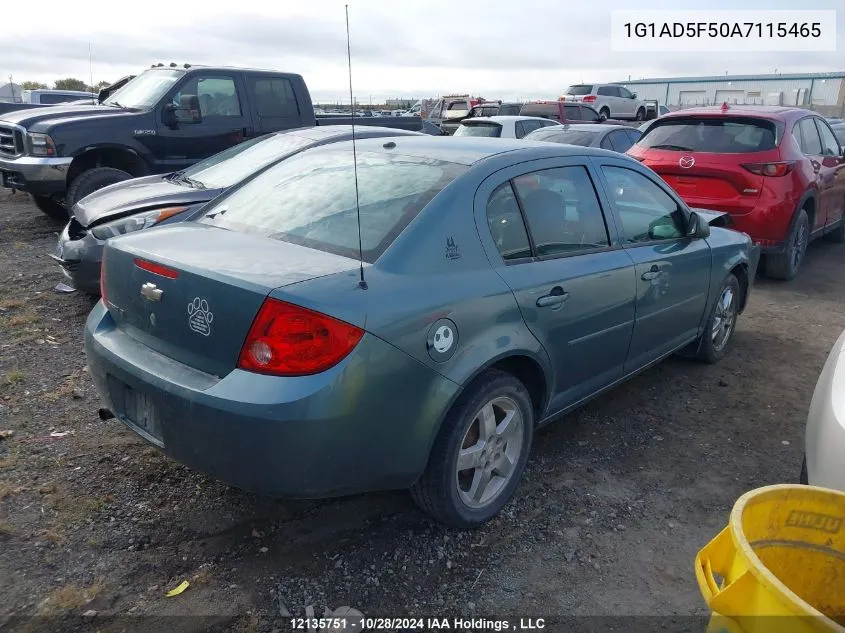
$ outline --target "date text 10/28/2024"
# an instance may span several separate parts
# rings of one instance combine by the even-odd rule
[[[416,618],[408,617],[396,618],[366,617],[358,616],[356,617],[307,618],[291,618],[290,622],[293,630],[316,631],[426,631],[446,630],[465,631],[504,631],[508,630],[537,631],[545,629],[545,620],[541,618],[519,618],[513,621],[496,619],[474,618],[450,618],[442,617]]]

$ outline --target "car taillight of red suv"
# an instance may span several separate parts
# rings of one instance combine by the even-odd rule
[[[825,234],[835,241],[845,241],[845,161],[840,147],[829,125],[813,112],[798,108],[758,106],[724,106],[718,107],[694,108],[671,113],[655,121],[627,153],[657,172],[690,206],[726,212],[732,216],[734,228],[750,235],[763,254],[761,269],[767,276],[788,280],[796,276],[810,240]]]

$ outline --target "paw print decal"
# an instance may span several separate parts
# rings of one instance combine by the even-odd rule
[[[199,297],[195,297],[188,305],[187,309],[189,317],[188,322],[190,329],[199,334],[206,336],[210,336],[211,332],[211,326],[214,316],[209,309],[207,301]]]

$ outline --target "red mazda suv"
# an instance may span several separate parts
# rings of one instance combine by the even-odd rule
[[[690,206],[730,213],[735,228],[748,234],[762,248],[761,272],[772,278],[790,280],[795,277],[810,241],[823,235],[835,242],[845,242],[845,155],[827,121],[809,110],[792,107],[726,105],[694,108],[673,112],[654,121],[635,145],[626,152],[657,172]]]

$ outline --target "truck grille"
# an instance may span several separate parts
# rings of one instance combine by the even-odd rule
[[[21,131],[15,128],[0,125],[0,155],[10,157],[14,157],[23,154],[24,146],[23,139],[23,135]]]

